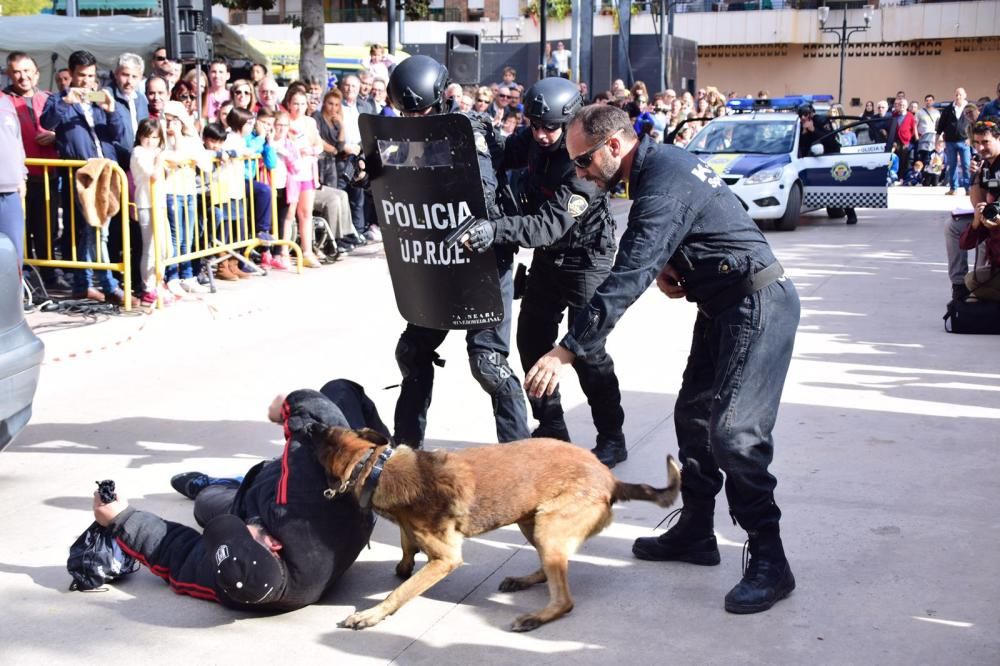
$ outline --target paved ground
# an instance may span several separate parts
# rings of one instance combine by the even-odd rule
[[[278,275],[223,286],[224,293],[177,305],[162,313],[67,328],[35,316],[48,350],[33,423],[0,458],[0,598],[5,599],[5,619],[0,625],[0,662],[7,664],[127,662],[248,664],[263,663],[535,664],[676,663],[996,664],[1000,650],[997,462],[1000,385],[996,338],[944,334],[941,318],[948,293],[942,238],[943,212],[957,201],[933,191],[894,192],[892,211],[862,211],[858,227],[810,215],[795,233],[767,233],[803,298],[803,316],[776,434],[777,498],[784,512],[784,539],[799,587],[791,597],[763,615],[736,617],[722,611],[722,597],[739,578],[743,535],[718,511],[722,565],[712,568],[636,561],[629,552],[632,539],[653,533],[666,511],[638,503],[615,508],[616,522],[575,556],[569,575],[577,606],[570,616],[526,635],[505,630],[514,616],[545,604],[544,588],[506,595],[495,590],[501,578],[534,570],[537,560],[514,527],[467,542],[464,567],[376,628],[357,633],[335,627],[355,606],[368,607],[393,587],[398,538],[393,526],[380,520],[371,545],[324,603],[279,617],[254,617],[174,594],[145,570],[105,593],[68,593],[67,547],[92,519],[87,508],[95,479],[114,478],[135,505],[189,523],[191,504],[169,488],[170,475],[193,468],[225,475],[280,452],[281,434],[264,419],[272,395],[344,375],[366,383],[385,418],[391,418],[398,375],[391,352],[401,327],[378,248],[302,276]],[[653,289],[639,300],[609,340],[623,385],[630,459],[615,470],[622,479],[659,483],[664,479],[664,454],[677,451],[671,417],[694,314],[691,304],[669,302]],[[493,438],[489,405],[468,373],[460,334],[447,340],[430,418],[429,445],[453,449]],[[594,434],[585,402],[571,374],[563,387],[572,433],[589,448]]]

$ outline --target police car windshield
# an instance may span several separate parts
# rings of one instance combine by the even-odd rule
[[[765,121],[748,119],[744,121],[735,121],[711,122],[692,139],[687,148],[690,152],[701,153],[745,153],[768,154],[786,154],[792,150],[796,129],[795,120],[769,120]]]

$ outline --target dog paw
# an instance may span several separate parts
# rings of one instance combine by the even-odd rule
[[[374,626],[379,623],[384,619],[384,615],[374,608],[366,611],[357,612],[349,616],[337,625],[343,628],[348,628],[358,630]]]
[[[514,592],[523,590],[532,586],[529,584],[524,582],[521,578],[515,577],[506,577],[500,584],[498,588],[500,592]]]
[[[411,577],[415,565],[411,562],[407,563],[400,562],[395,569],[395,575],[399,578],[405,580]]]
[[[525,614],[515,619],[511,626],[511,630],[515,632],[525,632],[533,630],[544,624],[536,614]]]

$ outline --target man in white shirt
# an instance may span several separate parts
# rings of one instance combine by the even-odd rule
[[[572,55],[570,51],[565,49],[563,42],[559,41],[552,55],[556,62],[559,75],[566,79],[570,78],[570,59]]]

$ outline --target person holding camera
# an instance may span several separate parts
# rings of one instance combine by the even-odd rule
[[[96,59],[92,53],[80,50],[70,54],[68,62],[72,77],[71,87],[59,95],[52,95],[47,99],[41,118],[41,127],[55,132],[55,143],[61,159],[86,160],[97,158],[117,159],[116,145],[121,145],[125,137],[125,128],[121,115],[116,112],[115,98],[107,90],[97,90]],[[120,304],[124,302],[124,294],[110,270],[95,270],[88,268],[75,271],[73,278],[73,298],[86,298]],[[96,232],[87,224],[78,201],[64,201],[64,210],[69,210],[69,205],[75,206],[76,238],[80,261],[96,262],[98,235],[101,243],[100,257],[106,261],[108,257],[108,225]],[[99,292],[91,283],[96,276],[103,290]]]
[[[994,116],[975,123],[972,129],[972,147],[977,153],[971,164],[972,175],[970,196],[974,209],[973,222],[960,234],[959,247],[963,253],[985,243],[987,265],[976,266],[964,276],[964,284],[971,296],[981,300],[1000,301],[1000,202],[1000,118]]]

